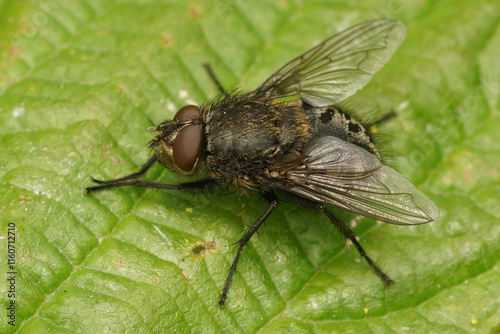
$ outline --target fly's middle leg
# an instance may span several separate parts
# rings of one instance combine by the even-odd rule
[[[271,191],[263,194],[264,199],[269,203],[269,207],[246,231],[242,238],[238,242],[238,249],[236,255],[230,268],[229,273],[226,279],[225,283],[218,305],[224,308],[227,297],[229,287],[236,269],[240,256],[244,248],[254,234],[265,221],[278,205],[279,201],[276,195]]]

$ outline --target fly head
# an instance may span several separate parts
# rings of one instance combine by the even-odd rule
[[[158,160],[165,167],[173,171],[183,175],[194,175],[198,170],[201,148],[203,142],[202,129],[202,112],[198,106],[188,105],[183,107],[179,110],[171,121],[165,121],[154,127],[148,128],[148,130],[160,133],[149,143],[148,147],[154,149]]]

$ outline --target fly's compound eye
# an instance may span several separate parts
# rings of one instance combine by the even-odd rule
[[[183,107],[176,113],[174,117],[174,121],[181,122],[187,122],[195,120],[201,118],[201,112],[198,106],[192,105],[188,105]]]
[[[196,125],[187,125],[178,133],[175,139],[172,149],[173,157],[174,161],[178,168],[185,172],[188,172],[192,170],[197,160],[199,153],[202,139],[201,134],[201,130],[200,126]],[[183,110],[181,109],[178,114]]]
[[[172,152],[174,161],[178,168],[185,172],[188,172],[192,170],[197,160],[199,153],[202,139],[200,126],[196,125],[187,125],[179,131],[173,143]],[[175,122],[191,122],[201,118],[201,112],[198,106],[192,105],[188,105],[183,107],[175,114],[174,119]]]

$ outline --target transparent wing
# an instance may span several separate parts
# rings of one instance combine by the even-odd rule
[[[332,37],[291,61],[284,66],[265,81],[254,93],[258,96],[263,96],[271,98],[279,98],[299,95],[301,99],[314,106],[324,106],[339,103],[366,85],[371,79],[374,73],[384,66],[405,38],[406,30],[401,22],[390,20],[375,20],[365,22],[350,28]]]
[[[439,218],[439,211],[434,202],[422,193],[398,172],[382,164],[376,157],[365,150],[335,137],[320,137],[310,142],[304,150],[303,157],[300,164],[275,165],[270,171],[268,179],[271,185],[307,199],[317,202],[336,206],[352,212],[378,220],[390,223],[406,225],[413,225],[426,223]]]

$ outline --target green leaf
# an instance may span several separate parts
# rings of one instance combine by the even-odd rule
[[[5,309],[15,300],[15,326],[9,326],[6,311],[0,321],[1,333],[160,333],[361,333],[498,333],[500,329],[500,225],[496,224],[500,216],[500,86],[500,4],[497,0],[420,2],[414,1],[206,1],[0,0],[0,204],[2,271],[0,294]],[[285,200],[245,249],[232,284],[225,310],[216,305],[236,249],[234,245],[244,228],[253,222],[267,207],[258,197],[234,194],[192,194],[132,188],[115,189],[84,196],[83,187],[91,186],[90,177],[109,179],[135,172],[148,158],[149,118],[155,122],[171,118],[178,108],[189,103],[201,104],[218,93],[201,65],[209,61],[226,89],[252,90],[288,60],[347,27],[372,18],[392,18],[402,21],[408,28],[407,39],[392,59],[347,105],[372,118],[394,108],[398,116],[380,126],[380,133],[389,135],[382,150],[393,152],[388,162],[433,199],[441,210],[441,218],[430,224],[413,227],[382,224],[337,210],[343,220],[350,223],[367,252],[397,284],[388,290],[351,245],[346,243],[325,217]],[[157,165],[148,174],[146,179],[175,183],[181,179]],[[15,266],[9,269],[6,259],[15,246]],[[8,238],[9,227],[15,227],[15,244]],[[15,282],[8,279],[15,270]]]

